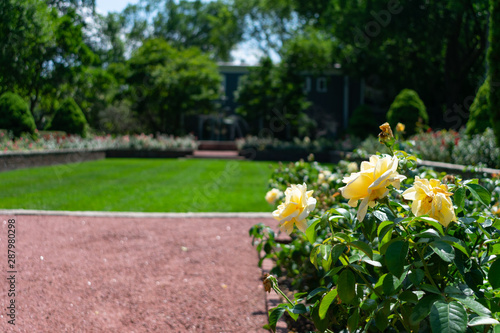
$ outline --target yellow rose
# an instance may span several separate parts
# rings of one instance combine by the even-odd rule
[[[401,181],[407,178],[397,172],[398,162],[397,157],[386,156],[381,158],[373,154],[368,162],[364,160],[361,164],[361,168],[360,172],[354,173],[347,177],[344,177],[343,182],[348,184],[340,189],[344,198],[349,199],[348,204],[352,207],[357,207],[358,200],[362,200],[359,206],[357,215],[358,221],[363,221],[369,207],[374,207],[376,203],[375,200],[383,198],[387,195],[389,191],[387,187],[391,185],[399,189]]]
[[[274,205],[278,198],[282,196],[283,192],[277,189],[273,188],[273,189],[267,192],[265,196],[265,199],[269,204]]]
[[[279,205],[277,209],[272,214],[274,218],[280,222],[280,229],[288,234],[292,233],[295,224],[300,231],[305,232],[307,228],[306,218],[316,205],[316,199],[312,197],[313,190],[307,192],[307,186],[305,183],[302,185],[291,185],[291,187],[287,188],[285,192],[285,202]]]
[[[420,178],[416,175],[413,187],[410,188],[403,192],[403,197],[407,200],[412,200],[413,202],[411,207],[414,215],[417,216],[428,215],[438,221],[444,226],[447,227],[451,221],[456,221],[455,211],[450,196],[453,194],[448,191],[447,185],[443,184],[437,179],[433,179],[429,180]]]
[[[405,128],[405,125],[401,123],[398,123],[396,126],[396,131],[399,132],[404,132]]]

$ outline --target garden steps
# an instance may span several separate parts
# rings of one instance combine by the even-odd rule
[[[245,158],[244,156],[240,156],[238,155],[238,151],[222,150],[198,150],[193,152],[193,155],[189,156],[191,158],[197,158],[218,159],[227,159],[244,160]]]
[[[235,141],[220,141],[200,140],[202,141],[198,141],[198,150],[219,151],[237,151],[237,146]]]

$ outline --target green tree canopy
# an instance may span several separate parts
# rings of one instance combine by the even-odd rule
[[[132,56],[128,63],[130,73],[126,81],[130,88],[128,93],[130,99],[133,103],[133,108],[142,121],[154,132],[173,133],[180,133],[182,129],[183,116],[190,114],[197,114],[210,112],[215,107],[214,103],[220,96],[220,87],[221,79],[217,69],[217,65],[197,48],[176,49],[163,39],[152,39],[145,42]]]
[[[230,59],[230,51],[242,38],[242,31],[243,22],[231,2],[221,0],[206,2],[198,0],[194,1],[182,0],[178,1],[170,0],[148,0],[138,5],[130,5],[122,12],[126,19],[126,27],[128,31],[128,38],[138,46],[144,40],[150,38],[163,38],[175,47],[197,47],[204,52],[210,53],[214,59],[226,61]]]

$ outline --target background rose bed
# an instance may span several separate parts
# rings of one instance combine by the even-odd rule
[[[291,232],[290,223],[298,224],[289,242],[279,241],[272,226],[256,225],[249,231],[257,250],[265,253],[261,260],[269,258],[275,262],[270,276],[266,281],[269,287],[282,294],[277,282],[282,282],[296,294],[292,297],[283,296],[283,303],[270,311],[270,328],[274,328],[277,320],[285,313],[295,320],[301,315],[311,321],[319,332],[411,332],[498,332],[500,315],[500,218],[500,180],[498,176],[467,180],[421,167],[416,169],[413,157],[399,150],[390,142],[389,147],[395,156],[385,155],[371,158],[371,163],[363,162],[361,171],[357,172],[357,165],[342,161],[331,169],[311,160],[279,165],[269,182],[268,202],[280,205],[273,215],[279,220],[282,231]],[[306,223],[296,219],[300,214],[311,210],[311,199],[316,200],[315,210],[310,213]],[[356,209],[359,199],[365,199],[365,204]],[[342,194],[353,200],[348,205]],[[366,215],[360,210],[367,207]],[[312,196],[305,194],[312,190]],[[292,184],[304,184],[299,187]]]

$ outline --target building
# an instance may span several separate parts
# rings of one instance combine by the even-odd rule
[[[349,119],[353,112],[364,101],[364,85],[362,81],[355,80],[343,75],[339,69],[331,69],[320,75],[315,75],[304,73],[304,88],[307,98],[312,104],[306,115],[317,122],[319,135],[336,136],[347,129]],[[198,117],[198,139],[225,140],[231,140],[237,137],[244,136],[248,130],[248,126],[236,113],[237,104],[235,93],[239,86],[241,78],[248,73],[251,68],[256,66],[227,64],[219,64],[219,70],[222,76],[222,85],[223,97],[221,101],[222,111],[219,115],[207,115]]]

